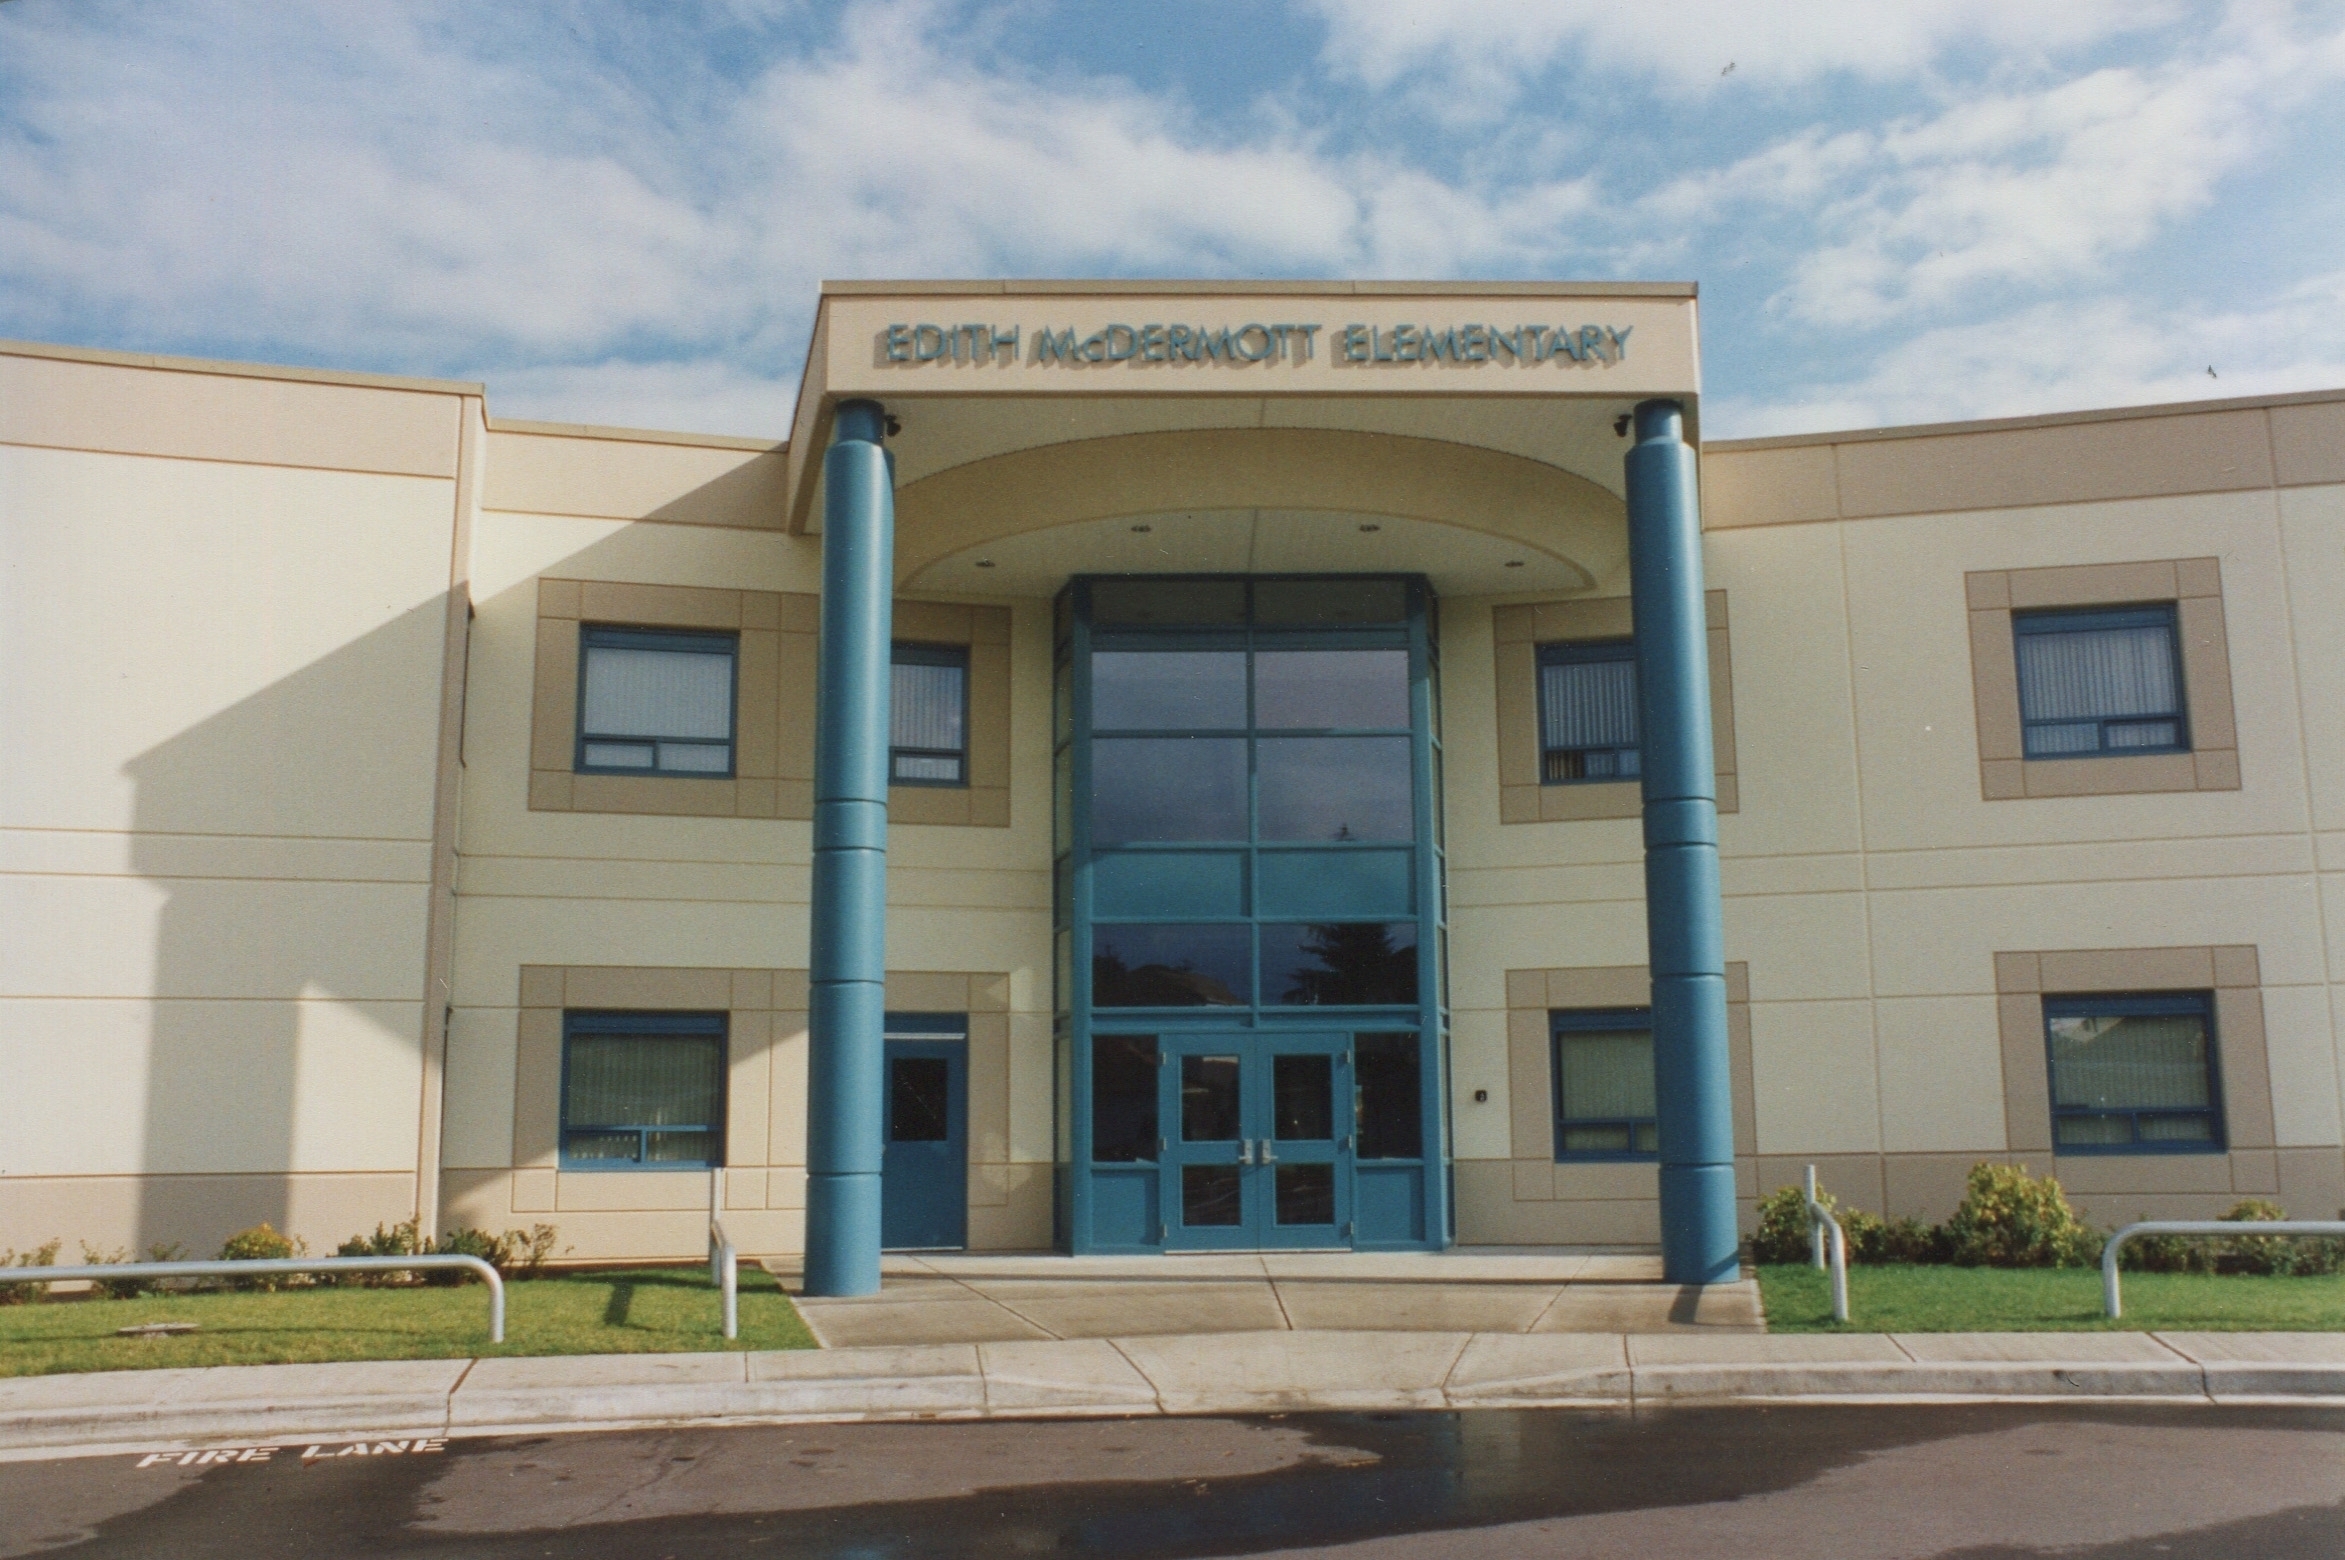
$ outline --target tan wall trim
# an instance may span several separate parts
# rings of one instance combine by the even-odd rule
[[[812,742],[818,597],[806,594],[727,590],[540,578],[528,806],[535,811],[806,819],[812,816]],[[740,637],[736,774],[731,779],[574,774],[580,624],[735,629]]]
[[[1536,653],[1539,644],[1624,638],[1632,632],[1630,601],[1622,596],[1507,605],[1493,609],[1496,674],[1501,824],[1633,817],[1641,815],[1641,787],[1637,781],[1548,785],[1541,784]],[[1740,811],[1727,591],[1706,592],[1712,730],[1719,813]]]
[[[808,978],[804,970],[524,965],[520,971],[510,1203],[513,1214],[660,1213],[706,1205],[702,1180],[667,1172],[565,1174],[558,1170],[562,1020],[565,1009],[727,1012],[729,1033],[726,1202],[737,1211],[804,1209]],[[971,1249],[1020,1249],[1048,1245],[1051,1231],[1050,1166],[1011,1162],[1011,984],[1008,972],[897,972],[886,976],[885,999],[890,1011],[964,1014],[968,1031],[969,1232]]]
[[[2345,396],[2330,392],[1767,439],[1712,442],[1702,451],[1703,524],[1707,530],[2269,489],[2345,482]]]
[[[1511,970],[1506,973],[1508,1053],[1509,1135],[1516,1202],[1649,1200],[1657,1195],[1653,1166],[1644,1163],[1556,1162],[1553,1112],[1554,1082],[1549,1016],[1555,1011],[1649,1006],[1652,982],[1646,965]],[[1726,966],[1731,1076],[1739,1195],[1753,1195],[1745,1184],[1757,1142],[1748,963],[1736,960]]]
[[[966,647],[969,657],[968,785],[962,786],[890,786],[889,822],[1007,827],[1010,823],[1011,673],[1011,613],[1008,607],[961,605],[899,600],[894,607],[894,638],[899,641]]]
[[[2238,790],[2241,780],[2219,561],[2213,557],[2001,571],[1973,571],[1964,576],[1968,608],[1982,797],[1989,801],[2068,796]],[[2176,606],[2192,752],[2029,760],[2024,755],[2012,620],[2015,609],[2170,602]]]
[[[2163,948],[1998,952],[1994,959],[2009,1146],[2014,1155],[2056,1163],[2058,1176],[2074,1191],[2107,1195],[2210,1193],[2270,1196],[2278,1190],[2274,1111],[2258,954],[2254,944]],[[2218,1065],[2229,1150],[2228,1154],[2053,1156],[2042,1004],[2044,995],[2210,989],[2214,995]]]

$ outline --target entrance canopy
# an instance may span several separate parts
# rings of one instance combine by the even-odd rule
[[[1049,595],[1074,573],[1416,571],[1445,594],[1580,590],[1621,577],[1626,563],[1622,421],[1638,401],[1663,396],[1683,403],[1692,432],[1700,394],[1694,288],[1689,284],[1485,284],[1054,282],[826,283],[793,424],[789,474],[790,529],[801,534],[821,529],[821,460],[836,405],[854,397],[880,401],[894,420],[897,584],[958,595]]]

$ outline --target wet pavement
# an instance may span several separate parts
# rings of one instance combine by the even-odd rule
[[[1528,1411],[697,1429],[435,1442],[341,1440],[230,1452],[0,1463],[0,1554],[262,1559],[293,1556],[568,1557],[632,1560],[713,1554],[891,1560],[896,1557],[1342,1555],[1361,1558],[1802,1556],[1804,1560],[2031,1556],[2289,1560],[2345,1554],[2345,1409],[2061,1406],[1717,1408],[1631,1415]]]

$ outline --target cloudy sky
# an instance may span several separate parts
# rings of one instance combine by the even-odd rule
[[[497,414],[754,434],[782,431],[820,277],[1012,275],[1696,279],[1702,286],[1708,432],[1753,435],[2345,385],[2345,0],[1259,0],[603,0],[599,1],[0,0],[0,337],[486,380]]]

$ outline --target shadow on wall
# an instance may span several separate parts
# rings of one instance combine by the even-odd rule
[[[174,1240],[207,1257],[228,1234],[264,1220],[328,1249],[347,1234],[415,1212],[432,826],[447,596],[437,596],[134,758],[125,768],[134,783],[132,866],[165,895],[156,921],[151,1016],[134,1211],[92,1185],[94,1205],[56,1213],[90,1235],[127,1226],[137,1247]]]

